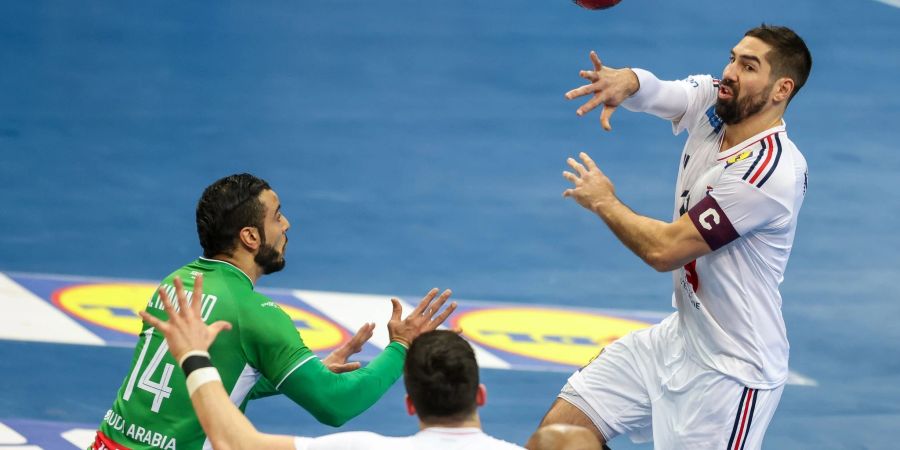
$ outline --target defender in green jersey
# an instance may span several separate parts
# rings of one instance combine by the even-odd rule
[[[393,300],[394,312],[388,326],[391,344],[364,368],[346,361],[371,335],[373,325],[366,324],[353,339],[323,360],[319,360],[305,345],[292,320],[271,300],[253,290],[254,283],[262,276],[282,269],[290,224],[281,212],[278,197],[265,181],[248,174],[241,174],[220,179],[205,190],[197,207],[197,227],[204,256],[175,271],[161,282],[161,288],[174,294],[176,277],[184,282],[185,290],[193,290],[194,279],[201,275],[204,281],[201,318],[219,328],[227,322],[233,326],[230,332],[222,333],[209,350],[231,400],[243,410],[251,397],[283,393],[323,423],[338,427],[375,403],[400,376],[407,348],[419,334],[437,328],[455,309],[455,302],[437,314],[450,295],[450,291],[431,290],[408,318],[400,320],[399,301]],[[162,333],[145,323],[135,350],[131,369],[125,378],[111,409],[107,412],[98,430],[93,449],[131,449],[198,450],[211,447],[193,410],[182,373],[170,353]],[[164,320],[167,316],[157,293],[149,302],[146,312]]]

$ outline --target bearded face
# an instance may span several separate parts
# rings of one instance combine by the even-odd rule
[[[724,93],[724,96],[719,94],[715,107],[716,114],[722,119],[724,123],[730,125],[739,123],[748,117],[761,111],[768,101],[768,94],[771,90],[773,83],[768,84],[765,88],[756,94],[741,96],[741,88],[734,80],[728,79],[723,79],[720,83],[720,93]]]
[[[273,245],[266,243],[264,235],[261,235],[261,244],[259,249],[254,258],[255,263],[262,269],[263,274],[267,275],[282,270],[285,266],[286,262],[283,255],[283,252],[279,252]],[[287,239],[285,236],[285,242],[282,250],[286,247]]]

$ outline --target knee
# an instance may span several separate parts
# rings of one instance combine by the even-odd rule
[[[608,448],[592,431],[587,428],[575,425],[558,423],[540,427],[530,438],[524,447],[529,450],[607,450]]]

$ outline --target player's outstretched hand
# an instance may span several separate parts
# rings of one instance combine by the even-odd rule
[[[443,323],[457,307],[456,302],[452,302],[441,312],[437,314],[440,309],[451,295],[452,291],[448,289],[444,291],[438,296],[439,288],[433,288],[426,295],[419,304],[406,318],[401,320],[402,308],[398,299],[391,299],[393,310],[391,319],[387,325],[391,341],[398,341],[409,347],[413,340],[421,334],[435,329]]]
[[[590,57],[594,70],[590,71],[582,70],[578,74],[592,83],[569,91],[564,95],[569,100],[590,94],[594,94],[591,99],[577,109],[576,113],[581,117],[599,106],[603,106],[600,117],[601,125],[606,131],[611,131],[611,126],[609,121],[611,116],[620,103],[636,92],[639,88],[639,82],[634,72],[629,69],[616,69],[603,65],[596,52],[590,51]]]
[[[592,159],[585,152],[581,152],[579,156],[584,164],[580,163],[571,157],[566,160],[575,173],[564,171],[562,176],[574,184],[574,187],[564,190],[563,196],[572,198],[585,208],[595,212],[599,212],[612,202],[616,200],[614,187],[610,179],[603,173]]]
[[[179,277],[174,277],[174,282],[178,304],[177,312],[164,288],[159,289],[159,296],[169,317],[168,321],[161,320],[144,311],[138,313],[145,321],[163,333],[169,346],[169,350],[173,357],[179,361],[183,355],[192,350],[207,351],[219,332],[231,329],[231,324],[225,321],[218,321],[208,326],[201,320],[202,287],[203,281],[202,275],[198,274],[194,281],[194,289],[190,303],[185,293],[182,281]]]
[[[335,373],[341,373],[348,372],[359,369],[362,365],[358,362],[347,362],[350,356],[360,352],[364,344],[372,337],[375,327],[375,323],[364,323],[354,336],[322,360],[328,369]]]

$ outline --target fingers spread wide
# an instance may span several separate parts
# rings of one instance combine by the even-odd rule
[[[142,319],[153,327],[161,330],[167,325],[162,321],[151,315],[145,311],[140,311],[139,314]]]
[[[430,328],[431,330],[435,329],[443,323],[453,312],[457,307],[457,303],[452,301],[444,311],[431,321],[431,325]]]
[[[590,54],[590,58],[594,67],[596,71],[600,71],[602,68],[602,63],[599,57],[595,51],[591,51]]]
[[[415,316],[423,314],[424,312],[429,306],[431,302],[435,297],[439,291],[438,288],[432,288],[425,296],[422,300],[417,306],[410,314],[410,316]]]
[[[169,315],[169,321],[176,317],[175,309],[170,299],[166,290],[162,286],[158,290],[159,297],[162,301],[164,308],[165,312]]]
[[[600,116],[601,126],[607,131],[611,131],[612,128],[610,124],[610,119],[612,115],[616,108],[616,106],[612,106],[604,105],[603,109]]]

